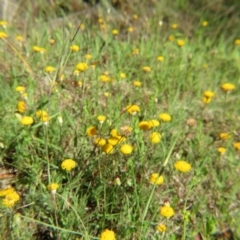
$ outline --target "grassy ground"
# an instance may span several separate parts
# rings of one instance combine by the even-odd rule
[[[115,233],[116,239],[240,239],[239,219],[240,215],[239,153],[240,149],[239,109],[240,39],[238,11],[239,2],[208,1],[194,4],[189,1],[162,1],[114,1],[111,5],[107,0],[92,6],[72,1],[68,3],[51,1],[31,4],[27,1],[19,4],[19,19],[1,23],[0,36],[0,85],[2,90],[0,94],[0,151],[1,215],[0,232],[3,239],[115,239],[111,234]],[[175,164],[180,160],[179,170]],[[164,117],[159,115],[166,112]]]

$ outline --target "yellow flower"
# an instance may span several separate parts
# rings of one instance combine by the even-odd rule
[[[202,101],[206,104],[210,103],[215,94],[213,93],[215,92],[209,91],[205,91],[203,95],[203,97]]]
[[[114,35],[118,35],[118,30],[114,29],[113,31],[112,29],[112,34]]]
[[[133,149],[133,147],[132,146],[128,144],[125,144],[121,146],[120,150],[124,155],[128,155],[132,153]]]
[[[10,187],[9,188],[3,189],[0,190],[0,197],[2,197],[8,195],[10,193],[14,192],[15,191],[14,188]]]
[[[0,39],[4,39],[8,37],[8,35],[4,32],[0,31]]]
[[[100,240],[116,240],[115,233],[111,230],[106,229],[106,230],[103,231],[100,236]]]
[[[226,92],[229,92],[235,89],[235,85],[234,85],[230,83],[224,83],[223,85],[222,83],[221,89]]]
[[[185,45],[185,41],[181,39],[180,39],[177,41],[177,45],[180,47],[184,46]]]
[[[137,87],[141,87],[142,83],[139,81],[135,80],[134,82],[133,80],[133,85]]]
[[[24,113],[26,111],[27,107],[26,103],[23,101],[19,101],[17,105],[17,111],[20,113]]]
[[[38,46],[33,46],[33,50],[36,52],[38,52],[42,53],[46,52],[46,49]]]
[[[13,207],[18,200],[19,202],[20,197],[18,193],[14,191],[6,195],[4,199],[2,201],[2,205],[4,205],[6,207]]]
[[[173,216],[174,216],[175,213],[174,212],[173,208],[169,206],[164,206],[162,207],[161,207],[160,211],[160,215],[162,215],[164,217],[169,218]]]
[[[129,27],[128,30],[128,32],[133,32],[134,28],[133,30],[133,27]]]
[[[86,131],[87,135],[91,137],[97,134],[97,130],[96,127],[92,126],[91,126],[89,127],[88,127]]]
[[[31,125],[32,125],[34,121],[32,117],[28,116],[24,116],[23,118],[22,116],[21,123],[21,124],[26,126]]]
[[[46,68],[45,66],[45,72],[50,73],[55,71],[55,68],[51,66],[47,66]]]
[[[212,98],[208,98],[204,96],[202,99],[203,103],[207,104],[211,102],[212,100]]]
[[[145,66],[141,69],[145,72],[150,72],[151,70],[151,68],[147,66]]]
[[[106,116],[102,115],[98,115],[100,116],[97,116],[97,120],[102,124],[106,119]]]
[[[106,144],[106,140],[102,138],[96,138],[94,141],[94,142],[96,145],[101,147],[105,145]]]
[[[155,173],[151,174],[151,175],[149,180],[151,184],[161,185],[164,181],[164,180],[163,176],[159,176],[159,174],[158,173]]]
[[[50,117],[48,115],[46,116],[42,116],[38,119],[42,122],[47,123],[50,121]]]
[[[176,24],[172,24],[171,28],[173,29],[177,29],[178,27],[178,25]]]
[[[235,142],[234,141],[233,146],[236,150],[240,150],[240,142]]]
[[[121,134],[120,136],[117,130],[118,129],[112,129],[110,133],[111,136],[119,138],[121,137]]]
[[[136,21],[138,19],[138,15],[136,14],[134,14],[133,17]]]
[[[207,21],[203,21],[201,25],[204,27],[205,27],[209,24],[208,23]]]
[[[132,53],[132,55],[138,55],[139,53],[139,49],[137,48],[135,48]]]
[[[181,172],[187,172],[191,170],[191,165],[185,161],[184,160],[180,160],[176,162],[175,162],[174,166],[176,170],[180,171]]]
[[[164,224],[160,224],[157,226],[157,230],[160,232],[165,232],[167,228]]]
[[[88,69],[88,65],[86,63],[82,62],[78,63],[76,66],[76,68],[79,72],[83,72],[87,70]]]
[[[74,160],[70,159],[66,159],[62,161],[64,162],[61,163],[61,167],[63,170],[70,171],[74,168],[75,168],[77,164],[76,163]]]
[[[146,131],[150,129],[150,125],[148,121],[143,121],[139,122],[138,126],[141,130]]]
[[[113,153],[114,148],[113,145],[109,144],[111,143],[106,143],[106,144],[102,146],[102,151],[106,153],[107,154]]]
[[[39,110],[36,112],[36,116],[40,118],[42,118],[49,115],[48,114],[45,110]]]
[[[124,73],[120,73],[120,77],[121,79],[125,79],[126,78],[126,74]]]
[[[162,56],[158,56],[157,59],[159,62],[163,62],[164,61],[164,57]]]
[[[172,35],[168,37],[168,39],[170,42],[174,41],[175,37]]]
[[[140,112],[140,107],[136,105],[128,105],[126,108],[126,110],[129,114],[134,115],[136,115],[137,112]]]
[[[52,183],[48,185],[47,188],[48,190],[52,192],[57,192],[55,191],[59,188],[59,184],[55,183]]]
[[[114,146],[126,140],[126,138],[121,136],[113,136],[109,137],[107,141],[109,141],[107,142]]]
[[[70,48],[70,50],[74,52],[78,52],[80,49],[81,48],[77,45],[71,45]]]
[[[1,21],[0,22],[0,26],[4,27],[5,29],[7,27],[8,23],[9,22],[3,20]]]
[[[160,142],[161,140],[161,134],[157,132],[154,132],[150,134],[149,137],[151,142],[155,144]]]
[[[240,45],[240,39],[236,39],[234,42],[235,45]]]
[[[226,152],[226,148],[220,147],[217,149],[220,154],[224,154]]]
[[[100,76],[100,80],[103,82],[109,82],[113,80],[108,76],[109,75],[104,74]]]
[[[92,58],[92,55],[90,54],[86,54],[84,57],[89,60],[90,59]]]
[[[16,38],[17,41],[21,42],[25,41],[24,40],[23,36],[19,35],[17,35]]]
[[[222,140],[226,140],[230,138],[232,136],[228,133],[220,133],[219,136]]]
[[[15,89],[16,93],[17,92],[23,93],[25,91],[25,87],[23,86],[17,86]]]
[[[159,114],[160,121],[161,120],[164,122],[170,122],[172,120],[171,115],[170,115],[167,113],[163,113]]]
[[[48,41],[50,45],[54,45],[56,43],[55,39],[52,38],[48,40]]]
[[[160,122],[157,120],[155,119],[150,120],[148,121],[150,128],[156,127],[160,125]]]
[[[104,23],[104,22],[103,18],[99,17],[98,20],[99,23]]]

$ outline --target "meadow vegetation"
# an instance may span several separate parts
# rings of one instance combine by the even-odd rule
[[[240,20],[238,15],[239,1],[189,1],[185,0],[169,1],[102,1],[95,6],[77,1],[37,1],[33,4],[29,1],[20,2],[15,18],[0,20],[0,87],[0,122],[0,208],[1,218],[0,229],[1,239],[96,239],[105,240],[124,239],[129,240],[172,239],[240,239],[239,219],[240,215],[240,127],[239,96],[240,74]]]

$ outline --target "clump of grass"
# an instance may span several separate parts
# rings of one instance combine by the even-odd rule
[[[239,184],[238,180],[239,137],[237,105],[239,101],[237,95],[239,71],[238,63],[239,43],[237,34],[226,39],[223,33],[217,41],[214,34],[216,27],[208,18],[193,22],[191,35],[186,34],[183,23],[177,19],[165,20],[162,8],[169,14],[169,5],[152,2],[144,13],[145,1],[136,13],[131,3],[126,13],[121,3],[118,7],[126,19],[115,19],[111,13],[105,14],[105,7],[110,5],[106,1],[96,18],[81,20],[76,26],[71,22],[63,28],[50,29],[45,23],[41,29],[30,28],[27,36],[11,23],[1,22],[0,41],[3,70],[1,74],[0,112],[1,126],[0,134],[1,162],[0,180],[1,186],[0,195],[2,216],[1,233],[4,239],[11,238],[31,239],[43,236],[55,239],[161,239],[213,238],[225,233],[238,237],[237,222],[239,215],[237,203]],[[182,1],[177,1],[175,7],[177,15],[181,13]],[[160,13],[160,19],[155,18]]]

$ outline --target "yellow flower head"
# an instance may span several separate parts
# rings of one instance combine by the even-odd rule
[[[107,139],[108,143],[114,146],[126,140],[126,138],[121,136],[112,136]]]
[[[164,224],[160,224],[157,226],[157,230],[160,232],[165,232],[167,228]]]
[[[83,72],[87,70],[88,69],[88,65],[86,63],[82,62],[78,63],[76,66],[76,68],[79,72]]]
[[[236,150],[240,150],[240,142],[235,142],[234,141],[233,146]]]
[[[7,21],[1,20],[0,22],[0,26],[1,26],[5,28],[7,27],[8,23]]]
[[[74,52],[78,52],[80,49],[81,48],[77,45],[71,45],[70,48],[70,50]]]
[[[205,27],[209,24],[208,23],[207,21],[203,21],[201,25],[204,27]]]
[[[45,72],[50,73],[55,71],[55,68],[51,66],[47,66],[46,68],[45,66]]]
[[[70,171],[74,168],[75,168],[77,164],[76,163],[74,160],[70,159],[66,159],[62,161],[64,162],[61,163],[61,167],[63,170]]]
[[[100,236],[100,240],[116,240],[115,233],[111,230],[106,229],[106,230],[103,231]]]
[[[102,115],[98,115],[100,116],[97,116],[97,120],[102,124],[106,119],[106,116]]]
[[[139,50],[140,49],[136,48],[132,51],[132,55],[138,55],[139,54]]]
[[[118,35],[118,30],[114,29],[113,31],[112,29],[112,34],[114,35]]]
[[[112,80],[113,79],[106,74],[104,74],[100,76],[100,80],[103,82],[111,82]]]
[[[122,79],[126,79],[126,74],[124,73],[120,73],[120,78]]]
[[[100,147],[104,146],[106,144],[106,140],[102,138],[96,138],[94,141],[95,144]]]
[[[133,85],[136,87],[141,87],[142,83],[139,81],[135,80],[134,82],[133,80]]]
[[[177,29],[178,27],[179,26],[175,23],[173,24],[172,24],[171,28],[173,29]]]
[[[22,116],[21,123],[21,124],[25,126],[32,125],[34,121],[32,117],[28,116],[24,116],[23,118]]]
[[[88,127],[86,131],[87,135],[91,137],[96,135],[97,134],[97,130],[96,127],[92,126]]]
[[[114,137],[121,138],[121,136],[118,132],[117,129],[112,129],[110,133],[111,136]]]
[[[163,176],[159,176],[159,174],[158,173],[155,173],[151,174],[151,175],[149,180],[151,184],[161,185],[164,181],[164,180]]]
[[[107,154],[113,153],[114,152],[114,148],[113,145],[109,144],[111,143],[106,143],[106,144],[102,146],[102,151],[106,153]]]
[[[219,135],[220,139],[224,140],[228,140],[227,139],[231,138],[231,135],[228,133],[220,133]]]
[[[6,195],[4,199],[2,201],[2,205],[4,205],[6,207],[13,207],[18,200],[19,202],[20,197],[18,193],[14,191]]]
[[[229,92],[235,90],[235,85],[234,85],[230,83],[224,83],[223,85],[222,83],[221,89],[226,92]]]
[[[132,146],[128,144],[125,144],[121,146],[120,150],[124,155],[128,155],[132,153],[133,149],[133,147]]]
[[[4,39],[8,37],[8,35],[4,32],[0,31],[0,39]]]
[[[185,41],[181,39],[180,39],[177,41],[177,45],[180,47],[184,46],[185,45]]]
[[[172,119],[171,115],[170,115],[167,113],[163,113],[159,114],[160,121],[161,120],[164,122],[170,122]]]
[[[191,165],[187,162],[183,160],[178,160],[180,161],[175,162],[174,166],[176,170],[180,171],[181,172],[187,172],[191,170]]]
[[[91,54],[87,54],[83,57],[85,57],[85,59],[89,60],[90,58],[91,60],[92,56]]]
[[[129,27],[128,29],[128,33],[129,31],[130,33],[133,32],[134,28],[133,30],[133,27]]]
[[[151,72],[151,68],[149,66],[145,66],[141,69],[145,72]]]
[[[48,116],[48,113],[44,110],[39,110],[36,112],[36,116],[40,118],[42,118]]]
[[[172,35],[168,37],[168,39],[170,42],[174,41],[175,37]]]
[[[138,15],[136,14],[134,14],[133,17],[133,19],[137,20],[138,19]]]
[[[160,215],[162,215],[164,217],[169,218],[173,216],[174,216],[175,213],[174,212],[173,208],[169,206],[164,206],[162,207],[161,207],[160,211]]]
[[[151,142],[155,144],[159,143],[161,140],[161,134],[157,132],[154,132],[150,134],[149,137]]]
[[[25,112],[27,108],[27,104],[23,101],[19,101],[17,105],[17,111],[20,113],[24,113]]]
[[[148,121],[150,128],[158,127],[160,124],[160,122],[158,121],[159,120],[153,119]]]
[[[143,121],[139,122],[138,126],[141,130],[146,131],[150,129],[150,125],[148,121]]]
[[[17,86],[15,89],[16,92],[20,92],[21,93],[25,92],[25,87],[23,86]]]
[[[15,39],[20,42],[23,42],[24,40],[23,36],[19,35],[17,35]]]
[[[140,107],[137,105],[128,105],[126,108],[126,110],[129,114],[134,115],[136,115],[137,112],[140,112]]]
[[[157,59],[159,62],[163,62],[164,61],[164,57],[162,56],[158,56]]]
[[[207,90],[209,91],[205,91],[204,93],[204,97],[209,98],[213,98],[215,96],[214,92]]]
[[[33,46],[33,50],[36,52],[45,53],[46,51],[46,49],[38,46]]]
[[[222,147],[220,147],[217,149],[220,154],[224,154],[226,152],[226,148]]]
[[[236,39],[234,42],[235,45],[240,45],[240,39]]]
[[[0,197],[2,197],[8,195],[10,193],[14,192],[15,191],[14,188],[10,187],[9,188],[3,189],[0,190]]]
[[[59,188],[59,184],[55,183],[52,183],[48,185],[47,188],[48,190],[52,192],[57,192],[55,191]]]

